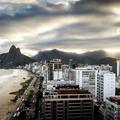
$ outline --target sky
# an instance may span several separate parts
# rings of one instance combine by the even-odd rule
[[[23,53],[29,56],[34,56],[39,51],[55,49],[64,50],[62,51],[81,53],[88,51],[103,50],[107,51],[109,53],[113,54],[120,51],[120,3],[114,0],[99,0],[80,0],[79,3],[75,3],[76,0],[0,0],[0,53],[4,53],[8,51],[11,45],[13,44],[20,48]]]

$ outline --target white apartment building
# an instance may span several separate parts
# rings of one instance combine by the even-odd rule
[[[58,71],[58,69],[62,69],[62,60],[60,59],[55,59],[51,60],[48,64],[48,80],[53,80],[54,78],[54,72],[57,68]]]
[[[70,80],[74,80],[77,86],[78,85],[79,85],[81,89],[89,90],[90,93],[91,91],[92,95],[94,95],[96,98],[97,94],[97,76],[98,70],[95,70],[91,67],[78,67],[80,68],[72,69],[70,70],[69,75]]]
[[[116,78],[114,73],[109,71],[99,71],[97,81],[97,98],[99,102],[103,102],[106,101],[106,98],[111,96],[115,96],[115,82]]]
[[[117,77],[119,77],[120,75],[120,59],[119,59],[115,62],[117,62]]]
[[[57,69],[53,71],[53,80],[63,79],[63,74],[62,69]]]
[[[43,88],[47,88],[48,78],[48,66],[47,65],[43,65],[41,71],[42,75],[44,78],[43,84]]]
[[[106,104],[106,120],[120,120],[120,96],[116,96],[108,98],[107,97]]]
[[[77,86],[78,85],[79,85],[81,89],[89,90],[92,94],[93,95],[95,96],[93,97],[97,97],[100,102],[102,102],[106,100],[106,97],[109,97],[115,95],[115,81],[116,77],[114,73],[109,71],[111,70],[111,67],[107,65],[108,66],[103,66],[103,65],[101,66],[89,66],[79,67],[75,69],[71,69],[69,72],[69,78],[70,80],[74,80]]]

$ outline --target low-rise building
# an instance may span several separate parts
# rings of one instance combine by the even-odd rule
[[[120,96],[113,96],[115,97],[111,97],[107,98],[106,103],[106,120],[120,120]]]

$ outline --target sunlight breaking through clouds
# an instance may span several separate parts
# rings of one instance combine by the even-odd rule
[[[120,8],[120,3],[114,4],[102,4],[94,2],[89,2],[89,4],[86,2],[77,4],[72,4],[70,8],[64,9],[63,5],[49,5],[39,4],[44,1],[28,0],[20,1],[16,0],[10,1],[2,0],[4,1],[0,1],[0,41],[1,39],[0,46],[4,47],[0,51],[2,54],[3,50],[7,50],[13,44],[23,49],[22,51],[27,54],[32,55],[36,53],[36,51],[55,48],[61,49],[67,51],[74,51],[78,53],[81,53],[85,51],[90,51],[102,49],[109,51],[113,50],[114,52],[119,51],[120,41],[120,18],[119,14]]]

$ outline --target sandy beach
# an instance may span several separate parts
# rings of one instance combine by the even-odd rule
[[[12,99],[16,96],[14,95],[9,94],[10,92],[14,92],[18,90],[22,87],[20,84],[20,83],[25,81],[29,78],[28,73],[27,71],[21,70],[16,70],[18,69],[12,70],[12,69],[10,70],[0,70],[0,120],[1,120],[5,117],[7,113],[15,110],[16,106],[16,104],[17,104],[19,103],[15,103],[11,102],[11,98]],[[25,78],[27,79],[24,79]]]

